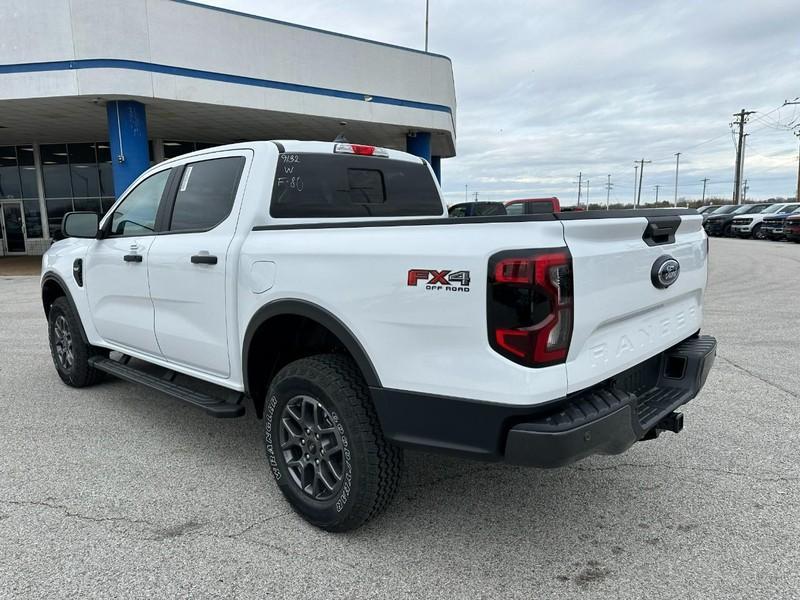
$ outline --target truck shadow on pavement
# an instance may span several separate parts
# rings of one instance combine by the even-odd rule
[[[255,418],[251,406],[243,419],[217,420],[163,396],[148,393],[146,398],[117,391],[138,389],[123,382],[109,382],[97,387],[128,422],[143,419],[155,428],[163,428],[159,437],[187,453],[200,453],[210,462],[224,465],[226,483],[217,483],[231,491],[229,509],[236,510],[237,497],[244,503],[256,498],[256,514],[279,514],[280,518],[257,521],[247,528],[247,540],[273,539],[276,529],[290,547],[293,539],[312,538],[349,556],[346,563],[392,559],[395,568],[419,569],[416,556],[446,556],[451,569],[476,569],[475,565],[496,565],[499,560],[526,571],[549,564],[557,580],[584,588],[611,577],[619,561],[657,556],[671,544],[682,544],[687,534],[701,525],[702,515],[687,513],[685,504],[670,501],[683,494],[694,495],[694,506],[699,506],[697,495],[705,493],[683,475],[671,471],[666,449],[657,447],[663,440],[637,445],[622,456],[591,458],[569,467],[552,470],[530,469],[406,451],[406,465],[399,492],[386,513],[355,532],[338,536],[317,530],[292,513],[273,483],[266,465],[262,437],[263,422]],[[672,488],[666,498],[664,488]]]

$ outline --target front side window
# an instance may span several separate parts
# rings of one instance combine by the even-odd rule
[[[245,157],[228,157],[191,163],[185,166],[177,192],[170,224],[170,231],[207,231],[220,223],[231,213],[240,177],[245,161]]]
[[[157,211],[171,171],[169,168],[149,177],[136,186],[125,198],[112,214],[110,236],[148,235],[154,233]]]

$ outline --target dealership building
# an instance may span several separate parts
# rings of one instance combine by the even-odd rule
[[[196,149],[245,140],[270,139],[332,140],[341,133],[350,141],[409,151],[428,160],[440,177],[441,159],[455,156],[455,92],[451,60],[443,56],[178,0],[5,0],[0,10],[0,255],[41,254],[59,233],[62,216],[70,210],[90,210],[103,214],[134,179],[152,164]],[[291,20],[291,3],[286,4],[286,18]]]

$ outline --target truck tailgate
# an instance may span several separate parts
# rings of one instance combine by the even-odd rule
[[[707,274],[707,244],[700,215],[683,214],[675,215],[666,211],[664,216],[636,216],[617,218],[592,218],[588,216],[562,219],[565,239],[572,256],[574,279],[574,328],[567,363],[568,392],[578,391],[610,377],[661,352],[693,334],[700,328],[702,317],[702,300]],[[676,259],[680,266],[678,278],[668,287],[660,288],[652,279],[657,263],[667,256]]]

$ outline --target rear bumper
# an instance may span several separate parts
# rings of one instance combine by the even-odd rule
[[[571,398],[556,412],[544,418],[515,426],[509,431],[505,452],[506,461],[515,464],[545,467],[562,466],[593,454],[620,454],[641,438],[657,436],[660,430],[672,429],[677,432],[682,424],[682,417],[672,416],[675,410],[696,396],[705,383],[716,356],[716,340],[709,335],[687,340],[663,353],[650,366],[644,363],[608,386],[580,393]],[[655,385],[645,381],[656,374]]]
[[[625,451],[639,439],[655,437],[662,429],[679,430],[680,416],[673,415],[675,410],[696,396],[704,384],[716,356],[716,340],[708,335],[690,338],[660,354],[596,386],[542,406],[510,406],[372,387],[372,395],[384,433],[392,441],[403,446],[431,451],[440,451],[476,459],[500,461],[521,465],[544,467],[562,466],[594,454],[617,454]]]

